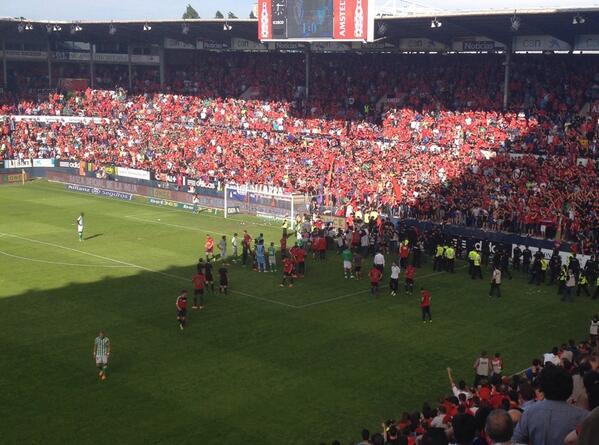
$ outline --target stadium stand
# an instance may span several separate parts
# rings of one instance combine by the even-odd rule
[[[24,157],[53,157],[140,168],[173,175],[185,175],[211,182],[251,183],[326,196],[325,203],[342,215],[348,202],[387,206],[404,216],[529,234],[556,233],[558,224],[564,240],[595,242],[597,177],[594,165],[598,154],[595,125],[599,109],[598,58],[592,57],[560,56],[530,56],[514,64],[511,86],[512,107],[502,112],[498,77],[500,58],[416,56],[409,64],[401,57],[385,55],[314,57],[315,88],[309,101],[302,100],[300,82],[291,75],[281,88],[270,88],[271,79],[300,71],[289,55],[213,55],[201,71],[171,71],[172,84],[161,93],[149,70],[135,79],[134,95],[122,89],[63,94],[54,92],[30,98],[36,82],[3,99],[2,114],[105,117],[111,122],[100,124],[47,123],[23,120],[3,123],[1,144],[5,159]],[[100,71],[101,83],[114,87],[122,77],[122,69]],[[239,96],[253,85],[260,96],[249,100]],[[339,75],[348,82],[328,88]],[[223,77],[226,56],[230,71]]]

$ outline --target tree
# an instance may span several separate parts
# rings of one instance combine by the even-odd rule
[[[249,18],[252,19],[257,19],[257,17],[255,15],[253,10],[252,10],[249,15]]]
[[[228,14],[228,19],[237,19],[237,17],[233,12],[229,11]]]
[[[217,10],[215,15],[215,19],[223,19],[224,17],[224,16],[221,12]]]
[[[182,16],[183,19],[199,19],[200,17],[197,11],[189,4],[188,4],[184,13]]]

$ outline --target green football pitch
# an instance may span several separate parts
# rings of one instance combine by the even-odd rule
[[[520,275],[504,282],[502,299],[488,299],[488,280],[472,282],[461,264],[457,274],[433,273],[429,264],[418,270],[415,287],[426,286],[433,294],[433,323],[422,324],[417,296],[399,295],[393,298],[384,289],[377,300],[370,297],[368,281],[344,280],[340,257],[329,251],[325,263],[308,259],[306,276],[291,289],[279,287],[281,274],[257,273],[232,264],[229,268],[230,292],[228,296],[208,295],[205,311],[190,311],[188,328],[181,333],[175,318],[175,298],[182,288],[190,289],[195,263],[202,254],[205,234],[260,233],[278,245],[280,227],[262,220],[241,216],[225,219],[206,212],[197,215],[171,209],[68,192],[60,185],[39,181],[0,189],[0,444],[307,444],[338,439],[345,443],[357,438],[363,426],[377,431],[381,421],[421,407],[422,401],[434,402],[449,390],[445,367],[452,366],[455,376],[471,382],[473,361],[482,349],[502,353],[509,373],[527,367],[531,358],[570,338],[584,338],[589,317],[599,309],[587,298],[576,298],[574,304],[561,304],[553,287],[528,285]],[[99,382],[92,354],[92,342],[100,329],[105,329],[112,342],[113,352],[108,381]],[[85,212],[86,240],[78,243],[74,220],[81,211]]]

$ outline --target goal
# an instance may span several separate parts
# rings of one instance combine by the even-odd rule
[[[292,228],[295,226],[295,218],[298,213],[304,213],[307,209],[306,205],[309,199],[305,195],[297,193],[285,193],[284,191],[271,188],[244,185],[226,184],[224,190],[224,198],[225,218],[232,214],[243,213],[276,220],[288,220]]]

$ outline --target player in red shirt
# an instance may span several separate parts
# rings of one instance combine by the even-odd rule
[[[369,276],[371,284],[371,294],[376,297],[378,293],[378,289],[379,283],[383,275],[381,271],[377,268],[373,266],[371,270],[369,272]]]
[[[303,278],[305,274],[305,261],[306,253],[304,249],[296,245],[296,246],[289,250],[296,265],[297,269],[296,271],[298,276]]]
[[[283,260],[283,278],[282,282],[279,286],[284,287],[288,283],[288,287],[293,287],[293,281],[294,263],[292,258],[286,256]]]
[[[206,277],[201,269],[197,274],[192,277],[192,281],[194,285],[194,301],[192,309],[203,309],[204,307],[203,302],[204,304],[204,289],[206,281]],[[199,301],[199,307],[198,304],[198,299]]]
[[[326,257],[327,239],[324,234],[324,233],[321,232],[321,236],[319,238],[318,250],[320,259],[324,261]]]
[[[430,323],[432,322],[432,318],[430,306],[431,306],[431,295],[429,291],[421,288],[420,292],[421,296],[421,301],[420,305],[422,314],[422,319],[425,324],[426,320],[427,315]]]
[[[313,259],[317,259],[319,258],[320,240],[319,234],[317,232],[313,232],[312,239],[311,248],[312,246],[312,255]]]
[[[187,307],[187,294],[188,294],[187,290],[182,290],[176,301],[176,310],[177,318],[181,331],[185,328],[186,323]]]
[[[410,249],[406,243],[402,243],[400,247],[400,265],[402,268],[406,268],[407,266]]]
[[[214,240],[210,235],[206,235],[205,250],[207,261],[208,262],[212,261],[213,257],[214,245]]]
[[[414,284],[414,279],[416,271],[416,269],[414,265],[411,264],[407,266],[406,273],[405,284],[404,288],[406,293],[408,293],[413,294]]]

